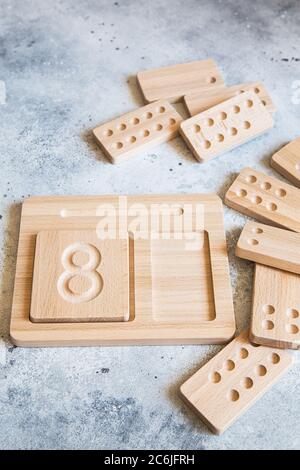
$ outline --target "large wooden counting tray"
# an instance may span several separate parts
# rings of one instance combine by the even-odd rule
[[[235,324],[223,222],[222,203],[216,195],[145,196],[53,197],[36,197],[28,199],[23,203],[11,323],[11,336],[14,343],[20,346],[84,346],[103,345],[224,343],[231,339],[235,331]],[[99,238],[99,224],[112,223],[118,234],[120,226],[125,227],[121,236],[110,240]],[[161,216],[151,219],[158,206],[171,208],[170,227],[165,228]],[[136,225],[138,215],[142,221],[142,229]],[[202,214],[200,225],[196,214]]]

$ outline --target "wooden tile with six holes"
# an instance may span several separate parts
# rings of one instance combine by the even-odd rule
[[[13,342],[21,346],[83,346],[104,345],[225,343],[231,339],[235,331],[235,323],[230,282],[221,200],[215,195],[188,195],[35,197],[23,202],[10,332]],[[103,237],[109,228],[109,239]]]
[[[172,102],[180,101],[186,94],[199,92],[204,93],[211,89],[218,89],[223,88],[225,84],[221,74],[215,62],[211,59],[198,61],[142,71],[137,74],[137,80],[141,90],[145,102],[148,103],[162,99],[166,99]]]
[[[197,160],[203,162],[211,159],[229,150],[238,146],[270,129],[274,124],[272,116],[266,109],[255,92],[249,91],[221,103],[182,122],[180,126],[180,133]]]
[[[285,177],[292,183],[296,186],[300,188],[300,137],[299,137],[282,148],[272,156],[271,161],[271,165],[277,172],[281,174]]]

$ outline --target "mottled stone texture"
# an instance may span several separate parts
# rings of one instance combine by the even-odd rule
[[[0,144],[1,166],[0,182],[1,276],[0,331],[0,448],[83,448],[224,449],[263,448],[300,448],[299,354],[293,369],[276,386],[221,437],[212,436],[205,426],[182,404],[177,395],[179,385],[221,348],[213,346],[49,349],[14,349],[8,340],[8,334],[21,202],[27,195],[183,192],[217,192],[222,196],[239,170],[248,164],[273,175],[268,161],[272,153],[299,133],[300,104],[293,97],[300,75],[299,0],[232,1],[202,0],[173,1],[123,0],[41,1],[0,0],[0,78],[6,85],[6,104],[0,99]],[[180,138],[116,167],[108,163],[91,138],[91,128],[142,103],[134,76],[141,69],[194,60],[213,56],[220,65],[229,84],[252,80],[262,80],[268,88],[278,107],[275,129],[268,134],[202,166],[194,159]],[[229,248],[235,307],[239,331],[248,324],[251,304],[252,264],[235,258],[234,246],[246,218],[225,207],[225,219]]]

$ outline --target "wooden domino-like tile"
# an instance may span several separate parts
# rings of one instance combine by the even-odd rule
[[[185,141],[197,160],[203,162],[211,159],[229,150],[238,146],[270,129],[273,125],[273,118],[262,103],[259,97],[253,92],[246,92],[228,100],[182,122],[180,126],[180,132]]]
[[[277,172],[281,174],[290,181],[296,186],[300,188],[300,139],[299,137],[282,148],[272,156],[271,161],[271,165]]]
[[[250,338],[254,343],[272,347],[281,348],[300,349],[300,275],[277,269],[267,266],[256,264],[255,269],[253,292],[252,315],[250,331]]]
[[[249,342],[247,331],[236,338],[181,386],[180,391],[182,397],[214,432],[218,434],[222,433],[244,412],[258,399],[286,372],[293,362],[293,358],[288,352],[261,346],[256,347]]]
[[[112,163],[118,163],[138,153],[174,138],[178,133],[180,123],[183,119],[170,103],[164,99],[155,103],[150,104],[123,115],[94,129],[93,133],[99,145]]]
[[[228,190],[225,196],[225,203],[230,207],[248,216],[255,218],[264,223],[270,223],[279,227],[289,229],[300,233],[300,191],[293,186],[282,182],[278,179],[257,171],[251,168],[245,168],[239,175]]]
[[[186,95],[184,98],[184,102],[189,113],[193,116],[200,113],[225,101],[248,91],[253,91],[260,99],[262,103],[270,113],[274,113],[276,109],[274,104],[264,85],[258,82],[252,82],[250,83],[246,83],[215,90],[215,89],[208,90],[204,93]]]
[[[211,59],[206,60],[196,61],[188,63],[142,71],[137,74],[137,80],[141,90],[145,102],[148,103],[162,99],[166,99],[172,102],[180,101],[187,93],[203,93],[211,89],[216,89],[223,88],[225,84],[220,71],[215,62]]]
[[[300,234],[286,230],[250,221],[246,224],[241,234],[236,247],[236,255],[242,258],[247,259],[262,264],[291,272],[300,274]]]

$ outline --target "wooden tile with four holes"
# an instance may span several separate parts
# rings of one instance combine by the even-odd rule
[[[85,231],[62,231],[50,230],[37,233],[30,314],[31,321],[38,322],[69,322],[76,321],[80,322],[111,321],[127,321],[129,317],[129,284],[128,261],[128,240],[99,240],[95,230]]]
[[[180,394],[185,401],[215,433],[219,434],[223,432],[244,412],[270,388],[288,369],[293,362],[293,358],[288,352],[261,346],[256,347],[249,342],[247,331],[236,338],[184,383],[180,388]]]
[[[300,188],[300,137],[299,137],[282,148],[272,156],[271,161],[271,165],[277,172],[281,174],[285,177],[292,183],[296,186]]]
[[[94,129],[93,132],[97,142],[112,163],[116,163],[121,162],[132,156],[138,152],[142,152],[159,144],[167,141],[175,137],[178,133],[180,123],[183,119],[170,103],[164,99],[155,103],[150,104],[123,115]]]
[[[253,287],[252,318],[251,317],[250,337],[251,341],[255,343],[271,347],[281,348],[300,349],[300,299],[299,295],[300,289],[300,275],[277,269],[256,263]]]
[[[230,207],[244,214],[255,218],[264,223],[270,223],[279,227],[295,231],[300,233],[300,191],[293,186],[285,183],[275,178],[250,168],[245,168],[239,175],[228,190],[225,196],[225,203]]]
[[[263,104],[270,113],[274,113],[276,110],[275,106],[272,100],[263,84],[258,82],[251,82],[223,88],[221,89],[214,89],[208,90],[204,93],[186,95],[184,98],[184,102],[189,113],[193,116],[209,109],[229,99],[248,91],[252,91],[257,94]]]
[[[300,274],[300,233],[297,233],[263,224],[250,221],[246,224],[241,234],[236,247],[236,254],[238,257],[253,261],[262,264],[291,272]]]
[[[266,109],[255,92],[249,91],[221,103],[182,122],[180,126],[180,133],[197,160],[203,162],[211,159],[229,150],[238,146],[270,129],[273,125],[273,119],[270,113]]]
[[[166,99],[172,102],[180,101],[186,94],[193,93],[204,93],[211,89],[219,89],[225,86],[221,73],[216,64],[211,58],[206,60],[196,61],[188,63],[175,65],[143,71],[137,73],[137,81],[140,87],[144,100],[147,103],[162,99]]]

